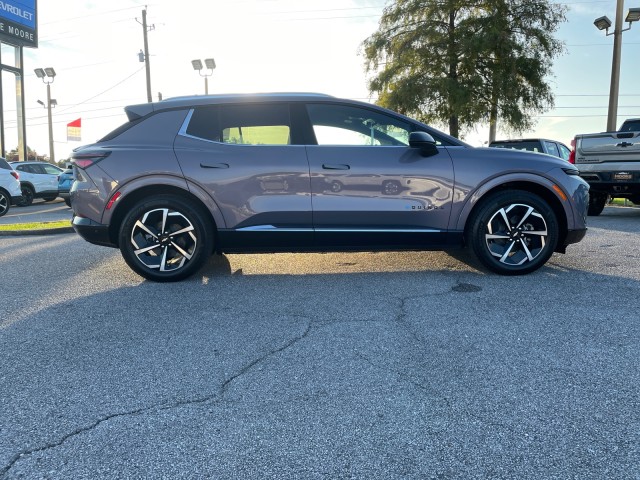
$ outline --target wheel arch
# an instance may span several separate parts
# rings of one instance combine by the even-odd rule
[[[30,189],[35,195],[36,190],[34,186],[31,182],[27,181],[20,181],[20,185],[22,189],[23,188],[25,187]]]
[[[125,217],[128,212],[135,204],[144,199],[157,195],[174,195],[190,201],[211,224],[213,228],[214,240],[214,248],[216,248],[218,241],[218,224],[215,217],[210,210],[198,196],[188,191],[176,186],[159,184],[141,187],[126,194],[119,198],[109,221],[109,237],[115,246],[119,246],[119,240],[118,240],[120,228]]]
[[[567,213],[557,193],[552,189],[554,184],[547,180],[548,185],[526,180],[511,180],[483,189],[479,189],[471,195],[461,213],[458,220],[458,228],[464,232],[464,240],[467,244],[466,237],[467,235],[466,228],[469,219],[473,217],[485,200],[495,193],[513,190],[525,191],[536,195],[542,198],[552,209],[556,217],[559,228],[559,236],[558,245],[555,251],[561,251],[568,232]]]

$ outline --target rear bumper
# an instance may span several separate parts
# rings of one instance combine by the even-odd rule
[[[75,231],[85,240],[92,244],[116,248],[117,246],[110,238],[108,226],[93,221],[87,218],[73,215],[72,225]]]

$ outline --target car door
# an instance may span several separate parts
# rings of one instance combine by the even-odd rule
[[[453,190],[453,169],[451,159],[445,148],[439,148],[435,156],[423,157],[418,149],[409,147],[409,134],[415,127],[401,117],[363,106],[337,103],[311,103],[306,106],[316,144],[307,146],[310,169],[313,210],[313,222],[317,240],[321,245],[362,246],[397,246],[439,244],[444,242],[452,206]]]
[[[218,225],[218,233],[226,251],[250,248],[255,251],[284,250],[311,244],[313,237],[309,167],[304,146],[291,144],[292,130],[288,103],[261,103],[197,107],[191,110],[175,142],[175,152],[187,181],[199,186],[208,193],[221,211],[226,225]]]

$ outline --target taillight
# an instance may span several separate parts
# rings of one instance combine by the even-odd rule
[[[19,180],[20,176],[18,172],[14,170],[10,171],[10,174],[14,177],[15,177],[16,180]]]
[[[575,138],[571,140],[571,145],[572,149],[571,151],[568,159],[569,163],[574,164],[575,164],[576,150],[575,146],[576,144]]]
[[[72,155],[71,163],[75,165],[80,168],[85,169],[97,163],[110,155],[111,151],[98,151],[100,152],[95,152],[77,153]]]

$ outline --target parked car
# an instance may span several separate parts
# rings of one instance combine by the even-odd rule
[[[175,281],[196,273],[212,253],[417,250],[469,247],[486,268],[505,275],[527,274],[544,265],[554,252],[565,252],[567,245],[580,241],[585,236],[588,187],[572,164],[550,156],[505,149],[473,148],[459,140],[415,120],[374,105],[317,94],[262,94],[185,97],[124,108],[129,121],[94,144],[76,149],[72,156],[75,180],[71,189],[74,228],[83,238],[95,244],[119,248],[127,264],[140,275],[153,281]],[[383,189],[386,181],[395,181],[401,188]],[[349,189],[333,188],[335,180]]]
[[[73,168],[66,168],[59,176],[59,182],[58,184],[59,196],[63,198],[67,206],[71,206],[69,193],[71,186],[73,182]]]
[[[19,203],[22,199],[19,179],[19,175],[4,158],[0,157],[0,217],[4,216],[9,211],[11,206]]]
[[[640,206],[640,118],[632,118],[624,121],[618,132],[608,132],[576,135],[572,143],[573,149],[570,160],[579,169],[581,177],[589,183],[591,191],[588,214],[594,216],[600,215],[610,198],[625,198]]]
[[[568,161],[571,151],[566,145],[558,141],[540,138],[534,138],[532,139],[522,139],[500,140],[494,141],[489,144],[489,147],[514,149],[519,150],[525,150],[539,153],[543,153],[558,157]]]
[[[59,196],[58,183],[58,177],[64,171],[60,168],[47,162],[35,161],[15,161],[10,163],[14,169],[20,173],[20,180],[23,200],[18,206],[30,206],[35,198],[41,198],[48,202],[54,200]]]

